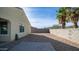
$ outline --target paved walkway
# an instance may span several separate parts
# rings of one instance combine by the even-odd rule
[[[64,39],[58,38],[53,35],[51,35],[48,33],[35,33],[31,34],[20,39],[10,43],[4,46],[2,46],[8,48],[8,50],[13,51],[55,51],[53,50],[60,51],[79,51],[79,48],[78,48],[73,45],[72,46],[72,42],[67,41]]]

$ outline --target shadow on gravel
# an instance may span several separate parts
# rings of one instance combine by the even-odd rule
[[[79,51],[79,48],[74,47],[66,44],[53,39],[49,38],[45,36],[41,35],[30,34],[30,35],[24,37],[18,40],[11,42],[6,45],[0,47],[4,47],[8,48],[9,51],[10,49],[11,48],[23,41],[30,42],[50,42],[57,52],[58,51]]]

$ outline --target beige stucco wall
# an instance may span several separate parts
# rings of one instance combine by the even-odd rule
[[[18,34],[19,38],[20,38],[26,35],[31,33],[30,23],[29,23],[28,19],[25,14],[23,10],[21,9],[10,7],[0,7],[0,18],[3,18],[9,20],[11,24],[11,30],[9,31],[11,31],[10,35],[11,33],[10,38],[12,39],[7,39],[6,41],[13,41],[15,38],[15,34]],[[24,25],[24,32],[22,33],[19,32],[19,25],[22,25],[20,24]],[[6,39],[3,40],[4,42],[5,40]]]
[[[51,34],[64,38],[73,42],[79,43],[79,29],[69,28],[71,29],[50,29],[50,34]]]

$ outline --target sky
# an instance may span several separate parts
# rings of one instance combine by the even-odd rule
[[[59,9],[56,7],[29,7],[27,8],[23,8],[31,24],[31,26],[39,28],[43,28],[53,26],[53,25],[58,23],[56,19],[56,11]]]
[[[25,13],[27,16],[30,22],[32,27],[41,28],[51,27],[52,26],[56,24],[59,24],[57,19],[56,18],[56,14],[57,12],[56,11],[60,8],[56,7],[29,7],[27,8],[23,8],[25,12]],[[73,23],[68,23],[67,26],[72,24]]]

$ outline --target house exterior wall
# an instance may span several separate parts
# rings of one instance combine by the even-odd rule
[[[10,37],[11,38],[6,40],[7,41],[13,41],[15,39],[15,35],[18,34],[19,39],[20,38],[26,35],[31,33],[31,27],[27,17],[25,15],[24,11],[22,9],[11,7],[0,7],[0,18],[3,18],[8,20],[9,22],[10,20],[11,26],[10,24],[11,27],[10,32],[11,30],[10,35],[11,33]],[[24,26],[24,32],[20,33],[19,26],[22,25]],[[5,40],[5,39],[3,40],[4,42]]]

